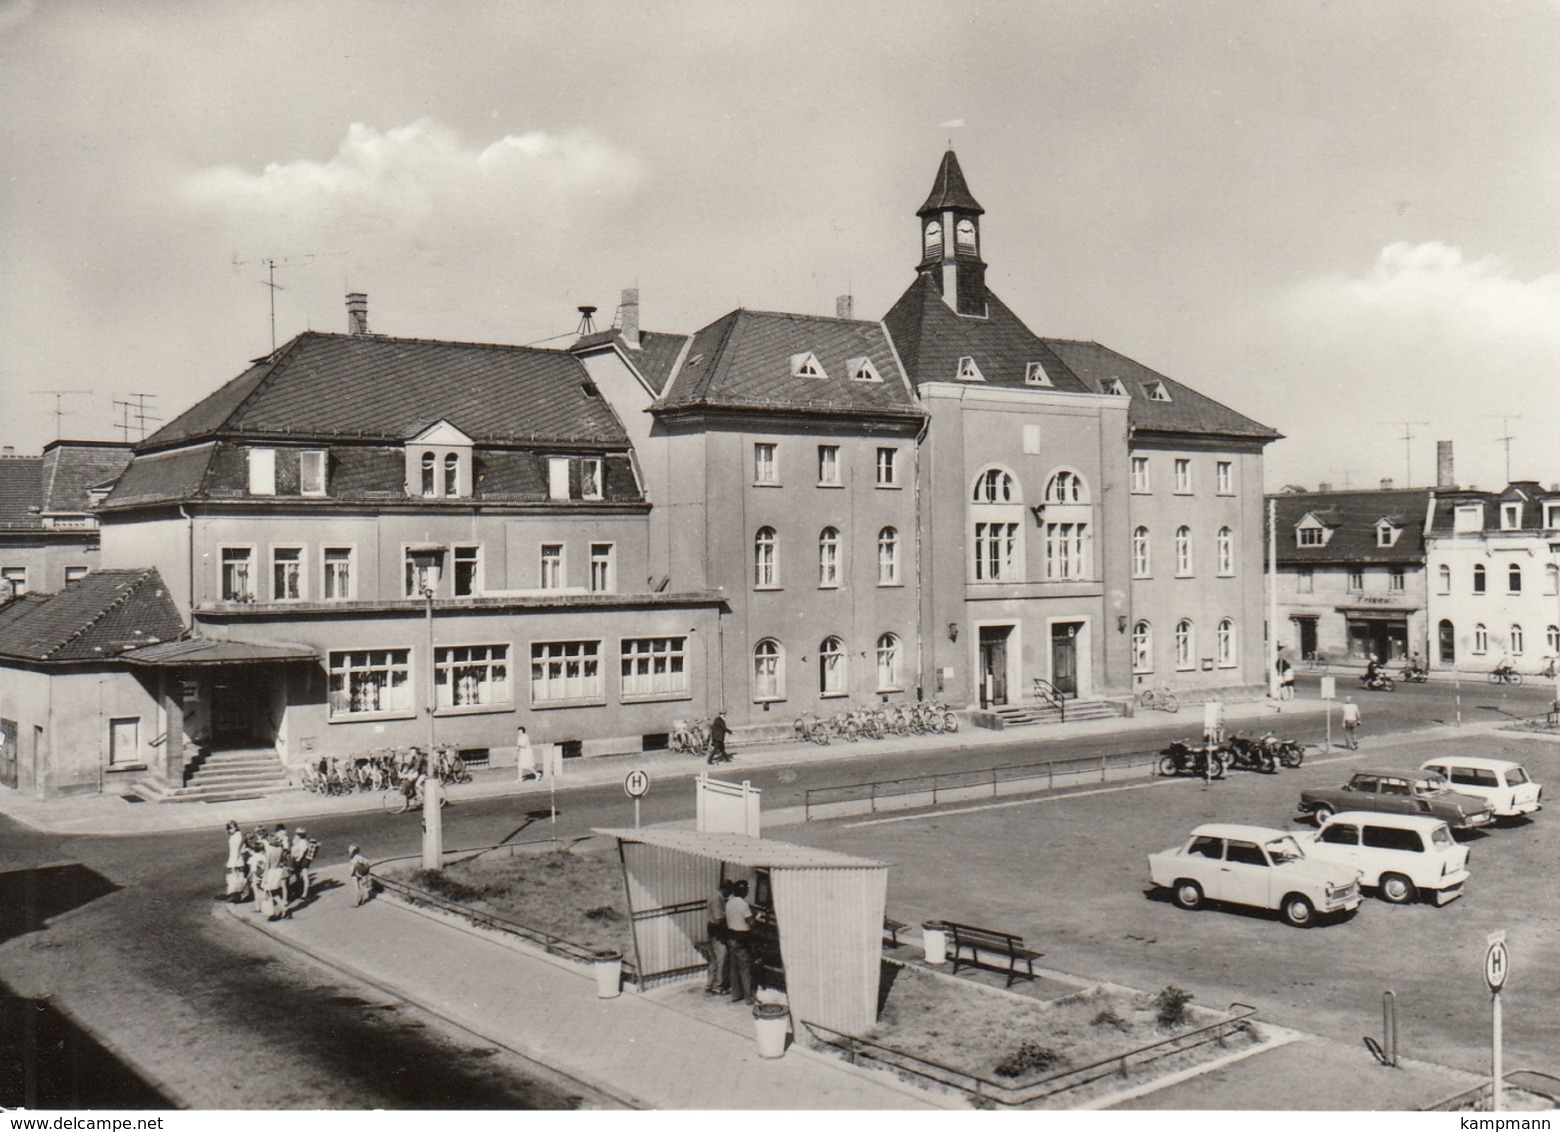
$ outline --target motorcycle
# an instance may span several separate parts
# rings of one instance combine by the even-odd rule
[[[1174,741],[1162,752],[1157,765],[1158,773],[1162,776],[1190,774],[1211,779],[1222,779],[1225,775],[1229,764],[1226,758],[1227,749],[1207,745],[1195,746],[1179,741]]]
[[[1359,679],[1363,689],[1375,691],[1380,690],[1390,692],[1395,691],[1396,684],[1392,677],[1383,672],[1378,672],[1373,675],[1369,674],[1361,674]]]
[[[1239,732],[1230,738],[1227,745],[1232,755],[1232,766],[1243,769],[1248,769],[1270,774],[1278,771],[1279,761],[1275,748],[1276,738],[1270,733],[1255,739]]]
[[[1410,663],[1404,665],[1399,674],[1399,679],[1405,682],[1418,683],[1424,683],[1428,681],[1428,672],[1425,668]]]
[[[1305,751],[1305,745],[1293,739],[1276,739],[1274,745],[1274,751],[1282,766],[1289,768],[1297,768],[1302,765]]]

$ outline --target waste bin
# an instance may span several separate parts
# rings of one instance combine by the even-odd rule
[[[621,953],[615,950],[602,950],[596,952],[593,959],[593,968],[596,980],[598,998],[611,998],[619,996],[621,987],[622,957]]]
[[[923,950],[926,963],[930,965],[940,965],[946,962],[947,935],[943,921],[930,920],[923,923]]]
[[[775,1003],[758,1003],[753,1009],[757,1047],[760,1056],[766,1058],[781,1058],[785,1051],[789,1020],[788,1008],[784,1005]]]

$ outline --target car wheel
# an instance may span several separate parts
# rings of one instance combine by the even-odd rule
[[[1418,896],[1415,885],[1407,878],[1399,874],[1390,873],[1382,876],[1380,883],[1380,893],[1383,899],[1392,904],[1411,904]]]
[[[1200,886],[1194,881],[1183,879],[1176,882],[1174,890],[1174,901],[1178,907],[1187,910],[1196,910],[1202,906],[1204,897]]]
[[[1334,811],[1330,806],[1323,804],[1315,807],[1313,814],[1316,824],[1319,827],[1333,815]]]
[[[1312,903],[1304,895],[1292,894],[1285,897],[1282,906],[1282,913],[1286,922],[1293,926],[1303,928],[1310,927],[1314,923],[1316,914]]]

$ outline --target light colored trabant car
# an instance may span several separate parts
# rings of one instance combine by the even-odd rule
[[[1352,911],[1361,903],[1360,871],[1355,867],[1308,858],[1293,833],[1268,828],[1223,823],[1197,826],[1184,846],[1149,855],[1149,870],[1153,885],[1171,890],[1177,906],[1194,910],[1207,901],[1246,905],[1279,911],[1287,922],[1300,928],[1312,925],[1318,917]]]
[[[1456,842],[1446,821],[1426,816],[1346,811],[1329,816],[1315,833],[1297,834],[1308,858],[1339,863],[1360,870],[1362,885],[1376,889],[1381,898],[1391,903],[1407,904],[1422,895],[1439,906],[1459,897],[1468,878],[1469,847]]]
[[[1496,817],[1513,817],[1537,812],[1541,807],[1542,787],[1530,779],[1522,765],[1511,761],[1469,756],[1449,756],[1435,758],[1422,764],[1420,769],[1436,773],[1447,779],[1455,791],[1488,802]]]

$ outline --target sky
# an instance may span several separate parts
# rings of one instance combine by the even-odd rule
[[[852,293],[858,317],[880,317],[911,281],[919,250],[915,215],[950,140],[981,204],[989,286],[1041,335],[1097,340],[1281,431],[1266,457],[1267,487],[1434,482],[1436,440],[1453,441],[1458,481],[1493,489],[1512,479],[1560,480],[1560,0],[1312,2],[1308,0],[1031,0],[1027,2],[422,2],[0,0],[0,444],[31,454],[56,436],[114,440],[140,393],[151,416],[169,420],[271,349],[270,299],[278,342],[306,329],[346,331],[345,292],[367,292],[371,330],[397,336],[554,345],[567,343],[587,302],[610,321],[622,288],[638,286],[645,328],[690,333],[735,307],[832,314],[836,295]]]

